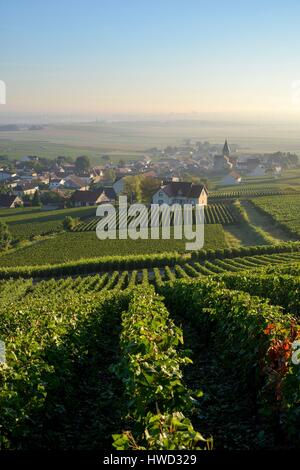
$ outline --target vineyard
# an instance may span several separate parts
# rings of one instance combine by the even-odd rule
[[[169,252],[177,252],[181,253],[185,252],[185,244],[187,240],[184,238],[181,240],[174,239],[172,232],[170,239],[149,240],[145,239],[131,240],[121,240],[117,239],[99,240],[94,232],[66,232],[41,240],[36,241],[29,245],[17,249],[13,251],[4,252],[0,257],[0,266],[19,266],[63,263],[88,258],[96,258],[108,256],[113,256],[117,254],[123,256],[135,254],[143,254]],[[204,247],[207,249],[225,248],[226,246],[223,227],[218,224],[205,225],[205,242]]]
[[[264,197],[256,199],[252,202],[258,209],[269,216],[274,224],[279,226],[283,228],[292,235],[300,236],[300,221],[299,217],[300,209],[300,194],[295,194],[294,196],[276,197]]]
[[[230,199],[259,197],[268,196],[291,195],[297,195],[297,191],[293,189],[279,189],[275,187],[261,189],[257,186],[252,187],[244,187],[225,189],[221,189],[217,191],[212,191],[209,193],[210,197],[210,200],[216,201],[222,199]]]
[[[2,221],[7,223],[12,234],[15,238],[20,240],[27,239],[33,236],[55,233],[63,230],[63,226],[62,223],[66,216],[77,217],[84,219],[93,216],[97,208],[93,207],[73,208],[69,209],[51,210],[43,210],[39,208],[34,208],[30,208],[14,209],[13,211],[6,209],[0,210],[0,216]]]
[[[217,224],[228,225],[236,222],[236,218],[230,204],[212,204],[205,207],[204,220],[205,224]],[[98,216],[80,224],[73,229],[75,232],[94,231],[100,219]],[[170,214],[170,221],[171,225],[178,225],[183,218],[182,210],[180,209]],[[148,227],[151,219],[151,214],[150,211],[141,220],[141,227]],[[161,226],[163,222],[163,217],[160,213],[153,221],[153,226]],[[125,215],[122,215],[117,221],[117,228],[124,226],[124,221]],[[193,224],[196,224],[195,212],[193,212]],[[128,217],[127,223],[129,224],[133,217]]]
[[[169,267],[107,273],[99,275],[34,282],[30,279],[0,281],[0,336],[6,347],[6,362],[0,367],[1,449],[80,449],[163,449],[258,448],[272,448],[282,436],[289,445],[298,445],[299,376],[297,366],[291,362],[292,343],[300,336],[298,298],[300,280],[284,273],[286,263],[299,261],[300,253],[284,253],[276,255],[265,255],[210,262],[181,265]],[[228,433],[224,433],[216,418],[218,403],[210,385],[212,369],[207,370],[207,363],[217,359],[226,373],[218,379],[236,381],[238,398],[222,396],[223,417]],[[232,419],[225,409],[242,406],[241,397],[249,404],[249,414],[240,417],[248,428],[249,438],[247,442],[232,429]],[[283,266],[283,273],[275,277],[267,272],[276,263]],[[271,303],[248,294],[253,284],[253,293],[269,298]],[[254,412],[261,424],[258,430],[251,420]],[[189,352],[181,350],[185,341],[189,341]],[[257,438],[257,431],[265,434],[264,441]],[[149,284],[153,281],[159,296]],[[293,297],[285,295],[293,288]],[[275,424],[280,419],[280,431]]]
[[[43,264],[19,266],[5,266],[0,268],[0,279],[5,279],[22,277],[45,278],[80,274],[97,273],[118,270],[133,270],[143,268],[149,268],[179,265],[198,262],[201,263],[201,271],[211,275],[212,273],[207,266],[218,264],[218,272],[221,272],[220,264],[226,263],[226,269],[231,265],[239,264],[243,268],[250,266],[256,267],[259,265],[276,264],[276,260],[283,262],[297,260],[300,249],[300,244],[295,242],[273,245],[261,245],[229,249],[225,248],[212,249],[181,253],[175,252],[165,252],[149,254],[141,254],[122,256],[116,256],[97,257],[55,264]]]
[[[231,225],[241,220],[233,204],[211,204],[205,211],[206,247],[198,251],[185,252],[183,240],[98,240],[94,233],[98,219],[90,219],[92,207],[78,212],[86,219],[74,231],[57,234],[0,255],[0,339],[6,347],[0,358],[0,450],[91,450],[98,451],[127,450],[247,450],[296,449],[300,448],[299,429],[300,377],[299,373],[300,309],[300,242],[279,242],[275,244],[229,248],[225,242],[222,225]],[[300,208],[300,197],[295,196],[256,197],[252,202],[280,224],[285,224],[284,215],[289,214],[287,228],[297,230],[297,212]],[[3,214],[10,227],[34,224],[42,219],[38,210],[24,210],[22,223],[17,216]],[[41,223],[61,224],[60,216],[55,215]],[[175,227],[180,217],[175,213],[171,221]],[[158,218],[157,227],[164,221]]]

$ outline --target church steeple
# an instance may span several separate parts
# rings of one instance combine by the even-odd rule
[[[228,144],[227,139],[226,139],[223,147],[223,151],[222,152],[223,156],[225,156],[229,157],[230,155],[230,148]]]

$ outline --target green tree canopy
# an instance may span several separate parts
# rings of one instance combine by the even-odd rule
[[[84,155],[77,157],[77,158],[75,162],[75,167],[77,172],[80,173],[84,173],[88,171],[91,165],[90,164],[90,158]]]
[[[160,185],[161,181],[159,179],[155,178],[145,177],[141,176],[140,183],[140,188],[143,202],[151,203],[152,197],[160,187]]]
[[[32,206],[41,206],[41,200],[39,191],[38,190],[36,191],[35,192],[33,196],[32,202]]]

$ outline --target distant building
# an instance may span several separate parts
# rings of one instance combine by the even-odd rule
[[[65,183],[64,185],[66,188],[84,191],[88,190],[90,186],[90,178],[86,178],[80,177],[74,175],[70,175],[65,179]]]
[[[208,193],[206,188],[202,185],[198,185],[188,182],[170,182],[165,185],[162,185],[160,189],[153,195],[152,202],[155,204],[166,204],[170,205],[174,204],[178,204],[182,205],[187,204],[200,204],[207,205]]]
[[[250,176],[256,177],[263,176],[264,176],[266,172],[266,170],[264,166],[260,164],[258,164],[255,168],[251,170],[247,173],[249,177]]]
[[[63,188],[65,183],[65,179],[61,178],[51,178],[49,184],[49,188],[50,190],[55,189],[59,189]]]
[[[229,158],[230,156],[230,148],[228,144],[227,139],[226,139],[224,144],[222,152],[223,156],[225,156]]]
[[[272,167],[273,172],[275,175],[279,175],[281,173],[282,169],[283,168],[279,165],[276,165]]]
[[[14,194],[20,197],[23,196],[27,196],[34,195],[37,190],[39,189],[38,186],[39,185],[28,183],[21,183],[23,184],[18,184],[14,189]]]
[[[141,173],[141,177],[142,176],[146,178],[157,178],[158,175],[156,174],[158,173],[152,170],[151,170],[149,171],[148,171]]]
[[[63,163],[62,166],[64,170],[65,174],[64,172],[65,175],[70,175],[74,174],[75,168],[75,164],[67,163]]]
[[[113,187],[106,187],[102,189],[104,195],[106,196],[107,200],[106,202],[115,203],[117,198],[117,196],[115,190],[114,191]]]
[[[245,172],[245,174],[248,170],[248,165],[246,160],[238,160],[236,163],[236,168],[238,171]]]
[[[39,157],[37,156],[25,156],[20,159],[21,162],[37,162],[39,161]]]
[[[213,167],[214,171],[219,172],[226,170],[231,169],[233,165],[230,161],[230,148],[226,139],[223,147],[222,154],[223,155],[215,155],[214,158],[214,162]]]
[[[118,179],[113,183],[113,186],[112,186],[114,190],[117,195],[123,192],[124,192],[125,188],[125,177],[122,177]]]
[[[24,171],[18,172],[19,177],[24,180],[31,181],[37,178],[37,172],[33,170],[27,170],[29,171]]]
[[[0,194],[0,208],[12,208],[21,207],[23,206],[23,202],[21,198],[17,196],[13,195],[4,194]]]
[[[75,207],[80,207],[97,205],[105,203],[111,203],[115,201],[116,195],[113,188],[106,188],[93,191],[88,190],[84,191],[76,190],[72,195],[70,199],[71,204]]]
[[[8,181],[15,177],[16,177],[16,173],[14,173],[1,169],[0,172],[0,182],[3,182]]]
[[[231,185],[240,184],[241,182],[241,176],[237,173],[233,171],[223,177],[220,183],[220,185],[224,186]]]

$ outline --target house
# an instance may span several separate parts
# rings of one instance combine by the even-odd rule
[[[123,176],[130,175],[132,173],[132,169],[130,167],[126,166],[127,167],[118,167],[116,171],[117,173],[117,178],[119,178]]]
[[[188,182],[170,182],[162,186],[153,196],[152,201],[155,204],[166,204],[170,205],[174,204],[178,204],[182,205],[187,204],[200,204],[207,205],[208,193],[206,188],[202,185],[195,184]]]
[[[39,161],[39,157],[37,156],[25,156],[20,159],[21,162],[37,162]]]
[[[106,189],[93,190],[95,191],[85,190],[86,191],[77,190],[73,193],[70,199],[71,204],[75,207],[92,206],[115,201],[116,195],[112,188],[104,188]]]
[[[27,196],[34,195],[37,190],[39,189],[37,184],[29,183],[21,183],[14,187],[14,194],[20,197],[23,196]]]
[[[229,160],[229,159],[230,158],[225,155],[216,155],[214,156],[213,169],[214,171],[219,172],[223,171],[226,169],[230,169],[232,168],[232,164]]]
[[[48,185],[51,179],[49,175],[49,173],[41,173],[39,174],[37,179],[39,183],[42,183]]]
[[[142,176],[146,178],[156,178],[158,177],[157,172],[153,171],[154,170],[151,170],[141,173],[141,177]]]
[[[114,190],[117,195],[123,192],[124,192],[125,188],[125,177],[122,177],[118,179],[113,183],[113,186],[112,186]]]
[[[75,164],[68,163],[64,163],[61,165],[64,170],[65,174],[64,172],[65,175],[70,175],[74,174],[75,168]]]
[[[260,159],[256,157],[251,157],[246,160],[247,165],[247,169],[248,173],[250,173],[256,169],[261,163]]]
[[[272,167],[274,175],[279,175],[281,173],[282,169],[283,168],[279,165],[276,165]]]
[[[266,172],[265,167],[263,165],[259,164],[257,166],[248,173],[248,176],[258,177],[260,176],[264,176]]]
[[[103,179],[104,173],[103,168],[99,166],[94,166],[90,171],[90,176],[93,180],[95,182],[99,181],[102,177]]]
[[[23,202],[22,199],[17,196],[13,195],[5,194],[0,194],[0,208],[14,208],[23,206]]]
[[[14,177],[16,177],[16,174],[11,172],[0,169],[0,182],[3,182],[11,180]]]
[[[89,171],[89,175],[90,176],[81,178],[89,185],[98,183],[102,181],[104,177],[104,172],[101,167],[94,167]]]
[[[20,179],[23,179],[28,181],[32,181],[32,180],[37,178],[37,172],[33,170],[28,170],[24,171],[18,172]]]
[[[238,160],[236,163],[236,169],[239,171],[243,172],[247,172],[249,170],[247,160]]]
[[[51,178],[49,182],[49,188],[50,190],[55,189],[63,188],[65,184],[65,179],[61,178]]]
[[[70,175],[65,179],[65,183],[64,185],[66,188],[84,191],[88,190],[90,186],[90,178],[86,178],[80,177],[74,175]]]
[[[107,202],[115,203],[117,196],[115,190],[114,191],[113,187],[105,187],[104,189],[103,187],[103,192],[107,199],[106,203]]]
[[[237,173],[234,171],[230,172],[230,173],[223,177],[220,183],[221,186],[233,185],[241,183],[241,176]]]

